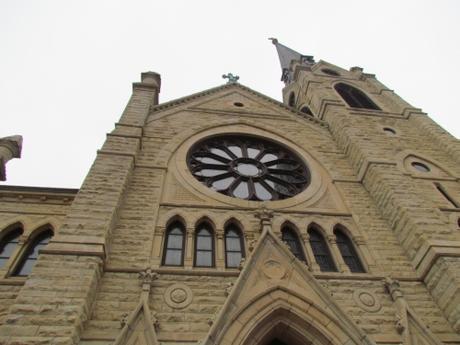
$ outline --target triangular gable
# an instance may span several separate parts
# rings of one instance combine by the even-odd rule
[[[152,316],[146,301],[142,299],[141,300],[133,312],[132,312],[113,345],[157,345],[159,344],[157,339],[155,330],[153,325],[154,323]]]
[[[120,333],[113,344],[114,345],[159,345],[154,326],[157,321],[152,314],[148,305],[149,296],[153,281],[157,279],[158,275],[155,271],[154,273],[151,268],[147,268],[147,269],[138,273],[142,288],[139,303],[131,314],[126,320]]]
[[[262,100],[250,96],[241,89],[237,89],[230,92],[195,105],[194,108],[198,109],[219,111],[251,113],[269,115],[280,116],[279,108]]]
[[[279,110],[277,113],[277,108],[283,111],[287,111],[298,117],[317,124],[324,127],[328,127],[327,123],[317,118],[309,116],[285,105],[281,102],[256,91],[239,83],[232,83],[213,88],[184,97],[157,105],[151,108],[151,112],[146,122],[147,123],[153,120],[166,116],[170,113],[169,110],[173,111],[176,107],[191,106],[193,107],[204,102],[205,97],[212,100],[213,96],[221,97],[217,94],[226,94],[233,91],[243,95],[247,98],[251,100],[252,104],[262,104],[267,108],[279,115]],[[161,111],[165,111],[164,115],[158,114]],[[232,106],[234,110],[236,107]]]
[[[329,292],[320,285],[308,270],[307,266],[295,258],[285,244],[273,234],[269,227],[265,227],[261,236],[252,254],[248,259],[228,298],[204,341],[202,345],[233,344],[237,345],[258,344],[271,340],[265,337],[274,336],[271,331],[276,328],[289,329],[289,334],[296,334],[297,339],[303,339],[294,343],[307,343],[311,341],[334,344],[374,344],[359,327],[355,325],[349,317],[335,302]]]

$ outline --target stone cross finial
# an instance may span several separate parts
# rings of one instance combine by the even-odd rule
[[[228,79],[227,85],[228,84],[233,84],[238,82],[239,76],[231,74],[233,73],[222,74],[222,78],[227,79]]]

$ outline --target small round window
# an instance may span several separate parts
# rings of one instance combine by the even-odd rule
[[[310,182],[310,173],[299,157],[289,150],[273,142],[250,136],[228,135],[229,136],[216,137],[202,141],[193,146],[189,152],[187,160],[188,166],[194,177],[205,185],[225,195],[242,199],[259,201],[272,200],[282,200],[293,196],[305,190]]]
[[[430,172],[430,168],[426,165],[420,162],[413,162],[411,163],[412,167],[413,167],[420,172],[425,172],[423,173]]]

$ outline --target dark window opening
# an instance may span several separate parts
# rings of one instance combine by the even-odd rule
[[[295,257],[304,262],[306,262],[305,256],[299,239],[297,235],[293,230],[288,227],[284,227],[282,230],[282,239],[288,246]]]
[[[245,257],[244,252],[244,246],[243,237],[239,228],[236,225],[232,224],[226,228],[225,233],[225,251],[226,267],[231,268],[238,268],[242,258]]]
[[[389,127],[385,127],[384,129],[383,127],[383,131],[387,133],[388,134],[395,135],[396,133],[397,132],[393,129]]]
[[[321,271],[328,272],[337,272],[337,269],[334,263],[328,246],[323,236],[315,228],[311,227],[308,231],[309,235],[309,241],[316,261],[319,266]]]
[[[300,109],[300,113],[301,112],[308,115],[313,116],[313,114],[310,109],[309,107],[305,106],[304,106]]]
[[[28,247],[24,254],[22,259],[20,263],[16,269],[13,275],[16,276],[26,276],[30,274],[37,260],[39,255],[39,251],[46,247],[53,235],[52,229],[47,229],[39,234]]]
[[[244,104],[240,102],[236,102],[232,104],[234,104],[234,106],[240,107],[244,107]]]
[[[371,99],[360,90],[353,87],[344,83],[340,83],[335,85],[336,90],[344,100],[350,107],[368,109],[377,110],[381,110]]]
[[[280,340],[276,338],[272,340],[268,345],[287,345],[287,344]]]
[[[412,162],[411,165],[417,170],[425,173],[430,171],[430,168],[426,165],[420,162]]]
[[[172,266],[183,266],[184,249],[185,245],[184,236],[185,230],[183,226],[180,222],[176,221],[169,226],[166,233],[165,242],[165,248],[163,256],[163,265]]]
[[[295,105],[295,96],[294,92],[292,92],[289,97],[288,104],[290,107],[294,107]]]
[[[3,238],[0,242],[0,268],[4,267],[6,263],[12,255],[16,249],[19,242],[19,238],[22,234],[23,230],[19,227],[16,228],[8,232]]]
[[[351,272],[356,273],[361,273],[365,272],[365,271],[355,249],[353,244],[349,238],[340,230],[336,229],[334,232],[336,239],[337,245],[345,263],[349,268]]]
[[[206,223],[201,223],[197,228],[195,238],[195,267],[214,267],[214,238],[212,228]]]
[[[451,197],[445,189],[440,183],[436,182],[437,183],[434,183],[436,188],[444,197],[450,204],[456,208],[459,208],[460,206],[458,202]]]
[[[322,71],[320,72],[322,72],[328,75],[333,76],[339,76],[341,75],[337,72],[331,69],[325,68],[320,70]]]

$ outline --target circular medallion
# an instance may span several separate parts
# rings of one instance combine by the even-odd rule
[[[353,294],[353,298],[358,306],[362,309],[371,312],[376,312],[380,310],[381,309],[381,305],[380,303],[374,294],[368,291],[360,289],[356,290],[355,290]]]
[[[178,283],[172,285],[167,288],[164,294],[164,299],[167,304],[171,307],[177,309],[181,309],[186,307],[192,302],[193,294],[190,288],[183,284]]]
[[[244,135],[226,135],[203,140],[194,145],[190,150],[187,157],[188,167],[195,178],[215,191],[232,197],[249,200],[261,201],[286,199],[302,192],[310,183],[310,172],[298,156],[286,148],[276,143],[261,138]]]
[[[268,260],[263,264],[263,268],[262,269],[267,278],[272,279],[281,280],[279,279],[285,278],[284,277],[286,273],[286,269],[278,262],[274,260]]]

